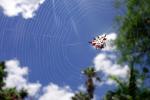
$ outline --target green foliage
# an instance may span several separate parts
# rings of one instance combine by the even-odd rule
[[[0,64],[0,91],[5,84],[3,80],[3,78],[7,77],[6,76],[6,72],[4,72],[5,67],[4,64],[6,63],[2,62]]]
[[[148,73],[149,72],[148,68],[144,67],[143,70],[144,73]]]
[[[20,97],[22,98],[26,98],[28,95],[27,91],[24,89],[22,89],[19,93]]]
[[[95,69],[92,67],[90,67],[83,71],[83,72],[86,76],[90,78],[91,76],[91,78],[94,77],[95,77],[96,73],[95,74]]]
[[[91,100],[88,94],[81,92],[77,93],[76,93],[74,97],[72,97],[72,100]]]
[[[123,82],[125,81],[120,80],[115,76],[110,76],[110,80],[111,78],[114,82],[115,80],[115,82],[120,90],[120,92],[126,92],[128,84],[129,83]]]
[[[4,71],[5,67],[5,62],[1,62],[0,65],[0,100],[24,100],[27,96],[28,95],[26,90],[24,89],[23,89],[20,91],[19,91],[15,88],[4,88],[5,82],[4,84],[4,79],[7,75],[8,74]]]
[[[116,18],[119,23],[119,33],[117,38],[115,42],[116,45],[119,52],[120,51],[121,56],[119,60],[120,63],[126,63],[130,67],[130,71],[128,80],[127,82],[123,82],[118,79],[115,76],[111,77],[118,85],[117,89],[113,91],[110,91],[106,94],[104,99],[107,100],[150,100],[150,88],[146,86],[145,86],[144,82],[149,76],[149,70],[148,66],[150,66],[150,44],[149,46],[150,40],[150,0],[124,0],[125,2],[126,8],[126,12],[123,16],[119,16]],[[141,67],[137,69],[137,65]],[[117,0],[118,3],[119,0]]]
[[[150,88],[144,87],[142,83],[145,81],[143,80],[141,80],[141,83],[138,83],[137,80],[142,78],[141,75],[142,77],[143,73],[139,74],[135,69],[131,68],[130,71],[130,76],[127,82],[125,81],[119,80],[117,77],[113,76],[109,77],[117,83],[117,87],[116,89],[112,91],[108,91],[104,97],[104,100],[149,100],[150,98]]]
[[[119,15],[119,19],[121,19],[120,32],[116,41],[116,43],[117,49],[121,51],[122,52],[120,52],[122,56],[120,60],[120,62],[128,62],[132,60],[131,58],[135,59],[134,60],[134,62],[139,63],[143,62],[143,58],[144,59],[146,55],[147,57],[146,62],[149,63],[150,59],[150,44],[149,46],[150,40],[150,9],[150,0],[126,0],[127,11],[125,15],[121,18]]]

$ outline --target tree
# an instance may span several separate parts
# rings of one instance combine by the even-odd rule
[[[126,13],[122,16],[116,17],[119,18],[119,24],[117,25],[120,25],[119,29],[119,33],[117,38],[115,42],[117,48],[120,53],[120,57],[119,62],[121,64],[125,63],[129,65],[130,70],[128,82],[126,83],[123,82],[121,87],[119,87],[114,91],[110,91],[106,94],[105,99],[108,100],[122,100],[120,99],[127,100],[149,100],[150,98],[150,88],[144,85],[145,80],[149,77],[150,57],[150,44],[149,46],[150,40],[150,0],[124,0],[124,1],[126,8]],[[141,82],[140,87],[138,81],[140,80]],[[115,81],[120,84],[120,81],[116,81],[116,77],[115,80]],[[140,68],[137,67],[140,66]]]
[[[74,97],[72,97],[72,100],[91,100],[93,98],[95,89],[95,85],[93,79],[96,79],[97,81],[101,81],[96,72],[96,71],[94,67],[89,67],[82,72],[86,77],[87,79],[85,83],[86,87],[86,92],[84,93],[82,92],[76,93]]]
[[[72,100],[90,100],[90,98],[88,94],[87,93],[79,92],[75,94],[72,98]]]
[[[2,90],[2,88],[5,84],[3,80],[6,76],[6,74],[8,73],[4,72],[5,66],[4,64],[6,63],[2,62],[0,64],[0,90]]]
[[[4,78],[6,78],[7,74],[4,70],[5,68],[5,62],[0,62],[0,100],[24,100],[27,96],[28,95],[26,90],[25,89],[19,90],[21,91],[16,90],[16,88],[3,88],[5,85]]]
[[[117,48],[120,52],[122,56],[121,56],[120,60],[121,62],[125,62],[130,63],[131,61],[135,63],[142,64],[144,62],[145,64],[149,64],[150,58],[150,45],[148,45],[150,41],[150,11],[147,9],[150,9],[150,1],[148,0],[124,0],[126,1],[127,11],[125,15],[121,18],[119,32],[118,37],[116,40],[116,44]],[[146,57],[144,56],[147,56],[145,60],[144,58]],[[144,59],[145,61],[143,61]]]

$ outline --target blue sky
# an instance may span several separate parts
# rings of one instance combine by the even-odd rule
[[[45,0],[35,11],[35,16],[29,16],[30,18],[26,17],[29,15],[25,15],[24,16],[22,12],[9,15],[9,12],[5,12],[5,8],[1,3],[0,5],[2,9],[0,11],[0,60],[6,60],[15,59],[19,60],[22,66],[28,66],[29,70],[28,78],[30,82],[34,82],[39,81],[42,85],[46,85],[51,82],[56,84],[60,86],[69,85],[72,90],[76,90],[80,85],[84,83],[84,76],[80,74],[82,70],[91,65],[93,65],[93,59],[102,51],[95,50],[89,46],[88,41],[92,39],[95,36],[102,33],[106,33],[115,32],[116,30],[112,28],[114,22],[114,18],[117,14],[116,10],[113,6],[113,0],[52,0]],[[101,93],[107,88],[104,86],[99,88]]]

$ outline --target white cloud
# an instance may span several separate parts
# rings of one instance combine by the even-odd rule
[[[64,87],[63,88],[58,86],[58,85],[52,83],[47,86],[43,88],[43,95],[38,99],[41,100],[71,100],[71,97],[75,94],[73,94],[68,86]]]
[[[41,84],[39,83],[30,83],[28,84],[27,84],[25,88],[28,90],[28,94],[30,94],[30,96],[38,96],[37,92],[38,94],[38,91],[40,91]]]
[[[110,40],[115,40],[117,38],[117,34],[115,33],[110,33],[107,35],[107,39]]]
[[[31,18],[35,15],[35,13],[38,9],[40,5],[44,3],[45,0],[0,0],[0,6],[3,10],[4,14],[11,17],[14,16],[18,16],[19,14],[23,15],[21,16],[26,19]]]
[[[113,51],[111,50],[115,50],[116,46],[115,48],[113,41],[117,38],[117,34],[115,33],[111,33],[107,34],[106,38],[107,38],[106,42],[106,46],[103,50],[102,48],[102,51],[110,51],[110,50]]]
[[[78,89],[80,91],[85,92],[86,90],[86,88],[83,84],[79,86]]]
[[[111,54],[104,53],[97,55],[95,59],[94,58],[94,63],[97,71],[102,71],[105,75],[106,76],[113,75],[119,77],[123,79],[126,79],[127,78],[129,69],[127,65],[123,66],[118,65],[115,61],[117,57],[115,54]],[[109,83],[111,83],[110,79],[108,82]]]
[[[116,34],[114,33],[109,33],[111,34],[107,35],[107,39],[110,40],[112,40],[110,44],[110,45],[105,44],[107,45],[107,48],[103,50],[102,51],[101,53],[97,55],[94,59],[94,65],[97,71],[101,71],[104,75],[103,78],[105,81],[106,79],[105,84],[112,84],[115,82],[113,81],[109,78],[107,78],[111,75],[112,75],[124,80],[127,79],[128,75],[129,69],[127,65],[122,66],[118,64],[117,63],[117,56],[118,58],[116,51],[115,52],[115,47],[113,43],[113,40],[117,39],[116,38]]]
[[[5,70],[8,74],[5,80],[4,80],[6,84],[5,88],[11,88],[16,87],[17,90],[21,90],[22,88],[26,89],[29,94],[29,96],[36,96],[36,95],[40,89],[41,85],[41,84],[37,82],[38,83],[31,83],[27,80],[26,76],[27,78],[28,72],[28,68],[26,67],[20,67],[20,64],[18,60],[8,60],[10,61],[6,61],[5,66],[6,64],[6,68]]]
[[[5,62],[6,67],[5,70],[7,72],[7,76],[5,80],[4,80],[6,84],[4,88],[12,88],[16,87],[17,90],[21,90],[22,88],[26,89],[29,95],[30,96],[36,98],[40,100],[71,100],[71,98],[74,94],[71,90],[69,86],[61,87],[60,87],[57,85],[52,83],[45,87],[42,87],[43,92],[40,96],[39,93],[41,90],[41,84],[37,82],[38,83],[30,83],[27,78],[28,74],[29,74],[28,71],[28,67],[21,67],[19,61],[15,59],[16,60],[9,60]]]

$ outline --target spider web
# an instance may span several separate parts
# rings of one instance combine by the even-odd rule
[[[88,12],[95,12],[95,14],[98,10],[102,11],[104,10],[109,11],[111,8],[105,7],[108,1],[103,0],[101,3],[97,0],[93,1],[87,0],[88,1],[82,0],[65,0],[61,1],[57,0],[49,0],[44,4],[45,8],[41,9],[37,12],[37,16],[30,20],[24,20],[18,17],[12,18],[8,18],[5,16],[1,18],[1,28],[4,30],[1,30],[0,45],[0,51],[1,59],[11,59],[15,58],[20,59],[23,65],[27,65],[31,68],[32,72],[30,77],[35,79],[40,80],[44,79],[47,83],[51,81],[58,83],[63,82],[61,83],[65,84],[65,79],[67,83],[71,81],[69,80],[73,78],[74,84],[79,81],[83,81],[77,77],[80,73],[81,69],[85,68],[87,64],[85,60],[89,55],[93,55],[90,49],[88,42],[89,37],[94,37],[95,33],[97,36],[97,32],[82,33],[82,29],[79,27],[86,27],[84,26],[78,25],[84,23],[85,19],[89,16]],[[112,30],[111,25],[106,31],[106,33]],[[78,63],[79,60],[83,60],[83,62]],[[67,80],[66,78],[66,74],[69,75]],[[91,23],[90,27],[93,27]],[[76,54],[79,55],[80,56],[76,56]],[[78,14],[78,16],[75,15]],[[109,13],[111,12],[106,12]]]

